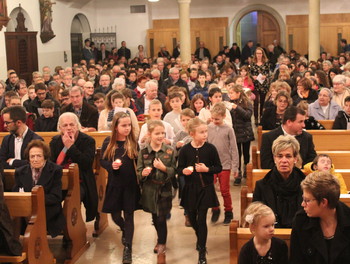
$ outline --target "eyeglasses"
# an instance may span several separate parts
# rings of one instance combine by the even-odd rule
[[[14,121],[4,121],[4,124],[8,126],[10,124],[16,122]]]
[[[316,200],[317,199],[305,199],[303,196],[303,202],[308,205],[309,203]]]

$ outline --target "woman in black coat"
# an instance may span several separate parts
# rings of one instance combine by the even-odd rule
[[[301,184],[303,192],[303,199],[302,203],[303,209],[298,212],[293,222],[293,227],[291,236],[290,253],[290,263],[294,264],[305,263],[330,264],[350,263],[350,209],[346,205],[339,201],[340,192],[340,188],[338,180],[328,172],[316,172],[309,174]]]
[[[282,124],[283,116],[286,109],[291,105],[292,105],[292,100],[289,94],[285,91],[280,91],[276,96],[273,102],[275,102],[274,103],[273,107],[265,108],[261,120],[261,125],[263,130],[272,130],[278,127]]]
[[[39,185],[43,186],[45,194],[46,224],[48,233],[53,237],[61,234],[65,224],[65,219],[63,214],[61,202],[62,202],[62,169],[63,168],[48,160],[50,153],[49,147],[42,140],[33,140],[28,145],[25,151],[27,157],[30,163],[15,170],[15,184],[13,191],[19,191],[30,192],[35,185]]]
[[[256,182],[256,186],[253,195],[253,201],[259,201],[267,205],[274,211],[276,218],[276,227],[289,228],[292,226],[292,221],[297,211],[301,209],[302,193],[300,186],[301,181],[306,177],[295,165],[298,161],[299,145],[298,141],[293,137],[289,135],[285,136],[281,135],[273,142],[272,151],[274,157],[275,167],[268,172],[264,178]]]

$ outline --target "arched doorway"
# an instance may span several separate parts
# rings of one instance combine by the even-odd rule
[[[276,39],[280,40],[282,47],[286,47],[286,29],[285,22],[280,14],[274,9],[266,5],[262,4],[254,4],[246,7],[238,11],[235,15],[230,25],[229,36],[229,45],[235,42],[240,43],[241,41],[241,33],[239,25],[243,17],[251,13],[256,12],[255,18],[256,20],[256,32],[263,32],[257,38],[260,42],[264,41],[264,43],[268,42],[272,39],[271,44],[274,39]],[[271,29],[271,24],[279,29],[279,37],[276,33],[274,38]],[[243,47],[245,44],[242,40]],[[259,14],[261,15],[260,20],[259,18]],[[262,28],[260,30],[258,26]],[[259,22],[262,21],[262,23]]]
[[[265,11],[253,11],[243,16],[238,24],[236,32],[237,36],[237,40],[238,44],[242,47],[249,41],[247,40],[253,40],[254,43],[260,43],[262,47],[266,48],[268,45],[273,43],[273,40],[277,40],[280,41],[280,28],[278,23],[276,19],[272,15]]]
[[[72,61],[72,65],[75,63],[79,63],[82,57],[83,40],[87,38],[90,38],[90,35],[91,31],[89,22],[86,16],[82,14],[79,14],[75,15],[72,21],[71,28],[71,43]]]

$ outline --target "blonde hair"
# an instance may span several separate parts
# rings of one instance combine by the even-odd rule
[[[147,122],[147,128],[149,133],[152,133],[156,127],[160,126],[164,128],[165,128],[163,122],[159,120],[151,120]]]
[[[224,103],[222,102],[218,102],[220,103],[217,103],[213,106],[211,110],[210,109],[211,114],[216,114],[221,116],[225,116],[226,114],[226,108]]]
[[[294,157],[298,157],[299,151],[300,151],[300,147],[299,143],[295,138],[295,137],[288,135],[281,135],[275,140],[274,141],[272,145],[272,152],[274,156],[278,155],[280,152],[289,148],[292,148]]]
[[[193,110],[189,108],[186,108],[182,110],[180,116],[180,117],[187,116],[185,117],[195,118],[195,114]]]
[[[194,118],[190,120],[189,121],[187,124],[187,129],[189,133],[194,132],[195,132],[196,128],[197,128],[202,125],[206,125],[206,123],[200,119],[198,118]]]
[[[153,99],[150,103],[149,105],[149,109],[150,109],[152,105],[161,105],[162,107],[162,103],[157,99]]]
[[[268,216],[272,214],[274,215],[274,213],[272,209],[264,204],[260,202],[252,202],[247,208],[244,213],[242,219],[242,226],[245,227],[248,225],[257,224],[262,217]]]

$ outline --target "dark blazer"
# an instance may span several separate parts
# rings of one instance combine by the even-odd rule
[[[205,48],[203,48],[203,53],[205,58],[206,56],[210,61],[211,59],[211,55],[209,49]],[[200,52],[200,48],[197,48],[195,52],[196,59],[197,58],[199,58]]]
[[[124,56],[128,61],[131,57],[131,53],[130,49],[129,49],[126,47],[122,47],[118,49],[117,53],[120,59],[121,56]]]
[[[102,58],[102,52],[100,49],[98,52],[98,61],[102,61],[103,63]],[[108,59],[110,54],[110,52],[106,50],[105,51],[105,59]]]
[[[319,218],[311,218],[307,216],[303,209],[297,213],[293,222],[293,227],[291,235],[290,252],[290,263],[295,264],[305,263],[330,264],[350,263],[350,209],[344,204],[339,201],[336,208],[337,220],[338,221],[334,237],[333,239],[332,239],[330,253],[331,251],[330,262],[329,259],[327,247],[320,225]]]
[[[186,88],[187,92],[188,96],[189,95],[189,91],[187,83],[180,78],[179,78],[175,84],[173,84],[173,81],[171,77],[170,76],[166,79],[165,79],[160,90],[163,94],[167,95],[168,89],[169,88],[175,85],[178,86]]]
[[[24,159],[24,151],[27,146],[31,140],[37,139],[44,140],[40,136],[33,132],[32,130],[28,129],[28,131],[25,137],[24,138],[23,143],[21,149],[21,160],[14,160],[11,167],[6,161],[10,158],[14,158],[15,157],[14,148],[15,136],[14,134],[10,134],[4,137],[2,143],[0,150],[0,161],[4,169],[12,169],[23,166],[29,163],[28,162],[28,161]]]
[[[62,202],[62,167],[48,160],[45,165],[43,169],[40,177],[37,184],[43,186],[45,194],[46,221],[48,233],[53,237],[61,234],[65,224],[65,219],[63,213],[61,202]],[[34,186],[31,168],[29,164],[15,169],[15,185],[12,191],[18,192],[19,188],[23,188],[25,192],[30,192]]]
[[[277,119],[276,118],[276,114],[277,108],[274,104],[272,107],[265,108],[261,118],[261,125],[263,130],[271,130],[276,128],[281,125],[276,124]]]
[[[88,135],[81,132],[79,132],[78,136],[74,144],[67,150],[65,159],[62,165],[64,166],[66,164],[70,161],[78,164],[81,182],[81,198],[83,202],[86,209],[86,221],[92,221],[96,217],[97,211],[97,205],[98,201],[97,190],[96,184],[95,177],[92,166],[95,156],[95,140]],[[53,137],[50,143],[51,155],[51,161],[56,162],[57,158],[64,146],[62,141],[61,134]]]
[[[55,116],[49,118],[45,118],[44,115],[41,115],[35,122],[35,131],[40,132],[44,132],[57,131],[57,128],[58,118],[59,117]]]
[[[98,110],[94,107],[87,103],[88,102],[83,101],[82,110],[79,120],[82,126],[85,127],[94,127],[97,131],[98,117],[99,117]],[[74,109],[72,104],[70,104],[62,108],[62,113],[67,112],[73,112],[74,114]]]
[[[0,180],[0,253],[4,253],[10,255],[21,255],[22,253],[22,247],[20,243],[16,237],[15,236],[13,228],[13,222],[11,218],[6,204],[4,200],[4,191],[2,177],[1,175]],[[2,169],[0,168],[1,169],[1,173],[2,173]]]
[[[38,109],[41,108],[41,101],[39,101],[38,97],[36,97],[29,103],[28,108],[28,112],[33,113],[35,114],[37,118],[40,117]],[[49,99],[53,101],[54,103],[54,114],[57,116],[61,115],[60,114],[60,106],[59,102],[58,102],[52,98],[52,97],[48,92],[45,99]]]
[[[350,117],[342,110],[340,111],[339,111],[334,121],[332,129],[345,129],[346,131],[347,127],[348,121],[350,121]]]
[[[145,96],[145,94],[143,95],[135,101],[135,104],[137,108],[137,112],[136,115],[144,114]],[[158,91],[158,95],[156,99],[158,99],[162,104],[163,110],[165,109],[165,105],[166,97],[163,93],[159,92]]]
[[[262,140],[260,153],[261,161],[261,169],[270,169],[274,167],[274,163],[272,151],[272,147],[273,141],[279,137],[280,135],[284,135],[283,131],[281,126],[273,130],[262,135]],[[305,164],[313,161],[317,154],[316,153],[313,141],[312,135],[307,132],[303,131],[302,134],[295,137],[298,141],[300,145],[300,155],[302,159],[303,163],[301,164],[305,165]]]

